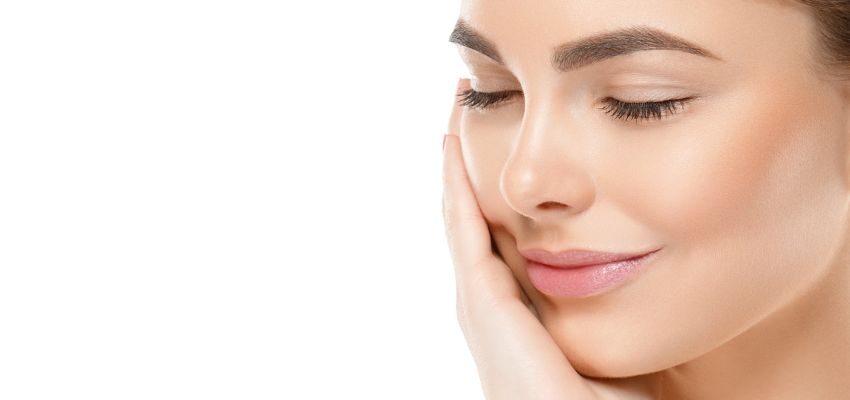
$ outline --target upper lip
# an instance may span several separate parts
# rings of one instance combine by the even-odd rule
[[[618,253],[604,252],[582,249],[572,249],[555,253],[550,252],[542,249],[532,249],[520,250],[520,252],[527,260],[553,267],[570,268],[602,264],[626,260],[640,257],[654,252],[661,249],[657,248],[652,250],[639,252],[625,253]]]

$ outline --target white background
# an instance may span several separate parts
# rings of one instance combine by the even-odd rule
[[[26,1],[0,3],[0,399],[482,399],[477,373],[456,319],[453,269],[445,242],[441,209],[441,145],[457,77],[464,74],[454,46],[447,41],[459,11],[459,2],[349,1]]]

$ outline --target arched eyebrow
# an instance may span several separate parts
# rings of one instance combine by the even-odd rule
[[[457,21],[455,26],[449,37],[449,42],[464,46],[469,48],[489,57],[498,63],[503,64],[502,59],[493,42],[486,38],[470,26],[461,18]]]
[[[562,44],[553,49],[551,57],[551,64],[555,70],[564,72],[579,68],[614,57],[640,51],[653,50],[668,50],[681,51],[714,60],[723,61],[723,59],[709,51],[685,39],[663,30],[643,25],[638,25],[600,33],[573,41]],[[467,24],[463,19],[459,19],[449,38],[449,42],[470,48],[492,59],[498,63],[503,65],[503,60],[494,43]]]

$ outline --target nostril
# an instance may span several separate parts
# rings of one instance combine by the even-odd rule
[[[549,201],[550,202],[545,202],[539,205],[538,207],[545,210],[550,209],[564,208],[566,206],[562,204],[561,203]]]

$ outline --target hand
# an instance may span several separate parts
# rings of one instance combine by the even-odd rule
[[[459,130],[463,108],[455,100],[449,123],[449,134],[445,142],[443,169],[443,214],[448,242],[455,270],[457,290],[457,317],[476,364],[485,396],[489,400],[547,400],[564,399],[579,400],[602,399],[651,398],[626,379],[588,379],[576,372],[553,338],[540,322],[533,306],[501,256],[493,252],[490,234],[468,179],[462,157]],[[459,82],[458,91],[469,87],[468,78]]]

